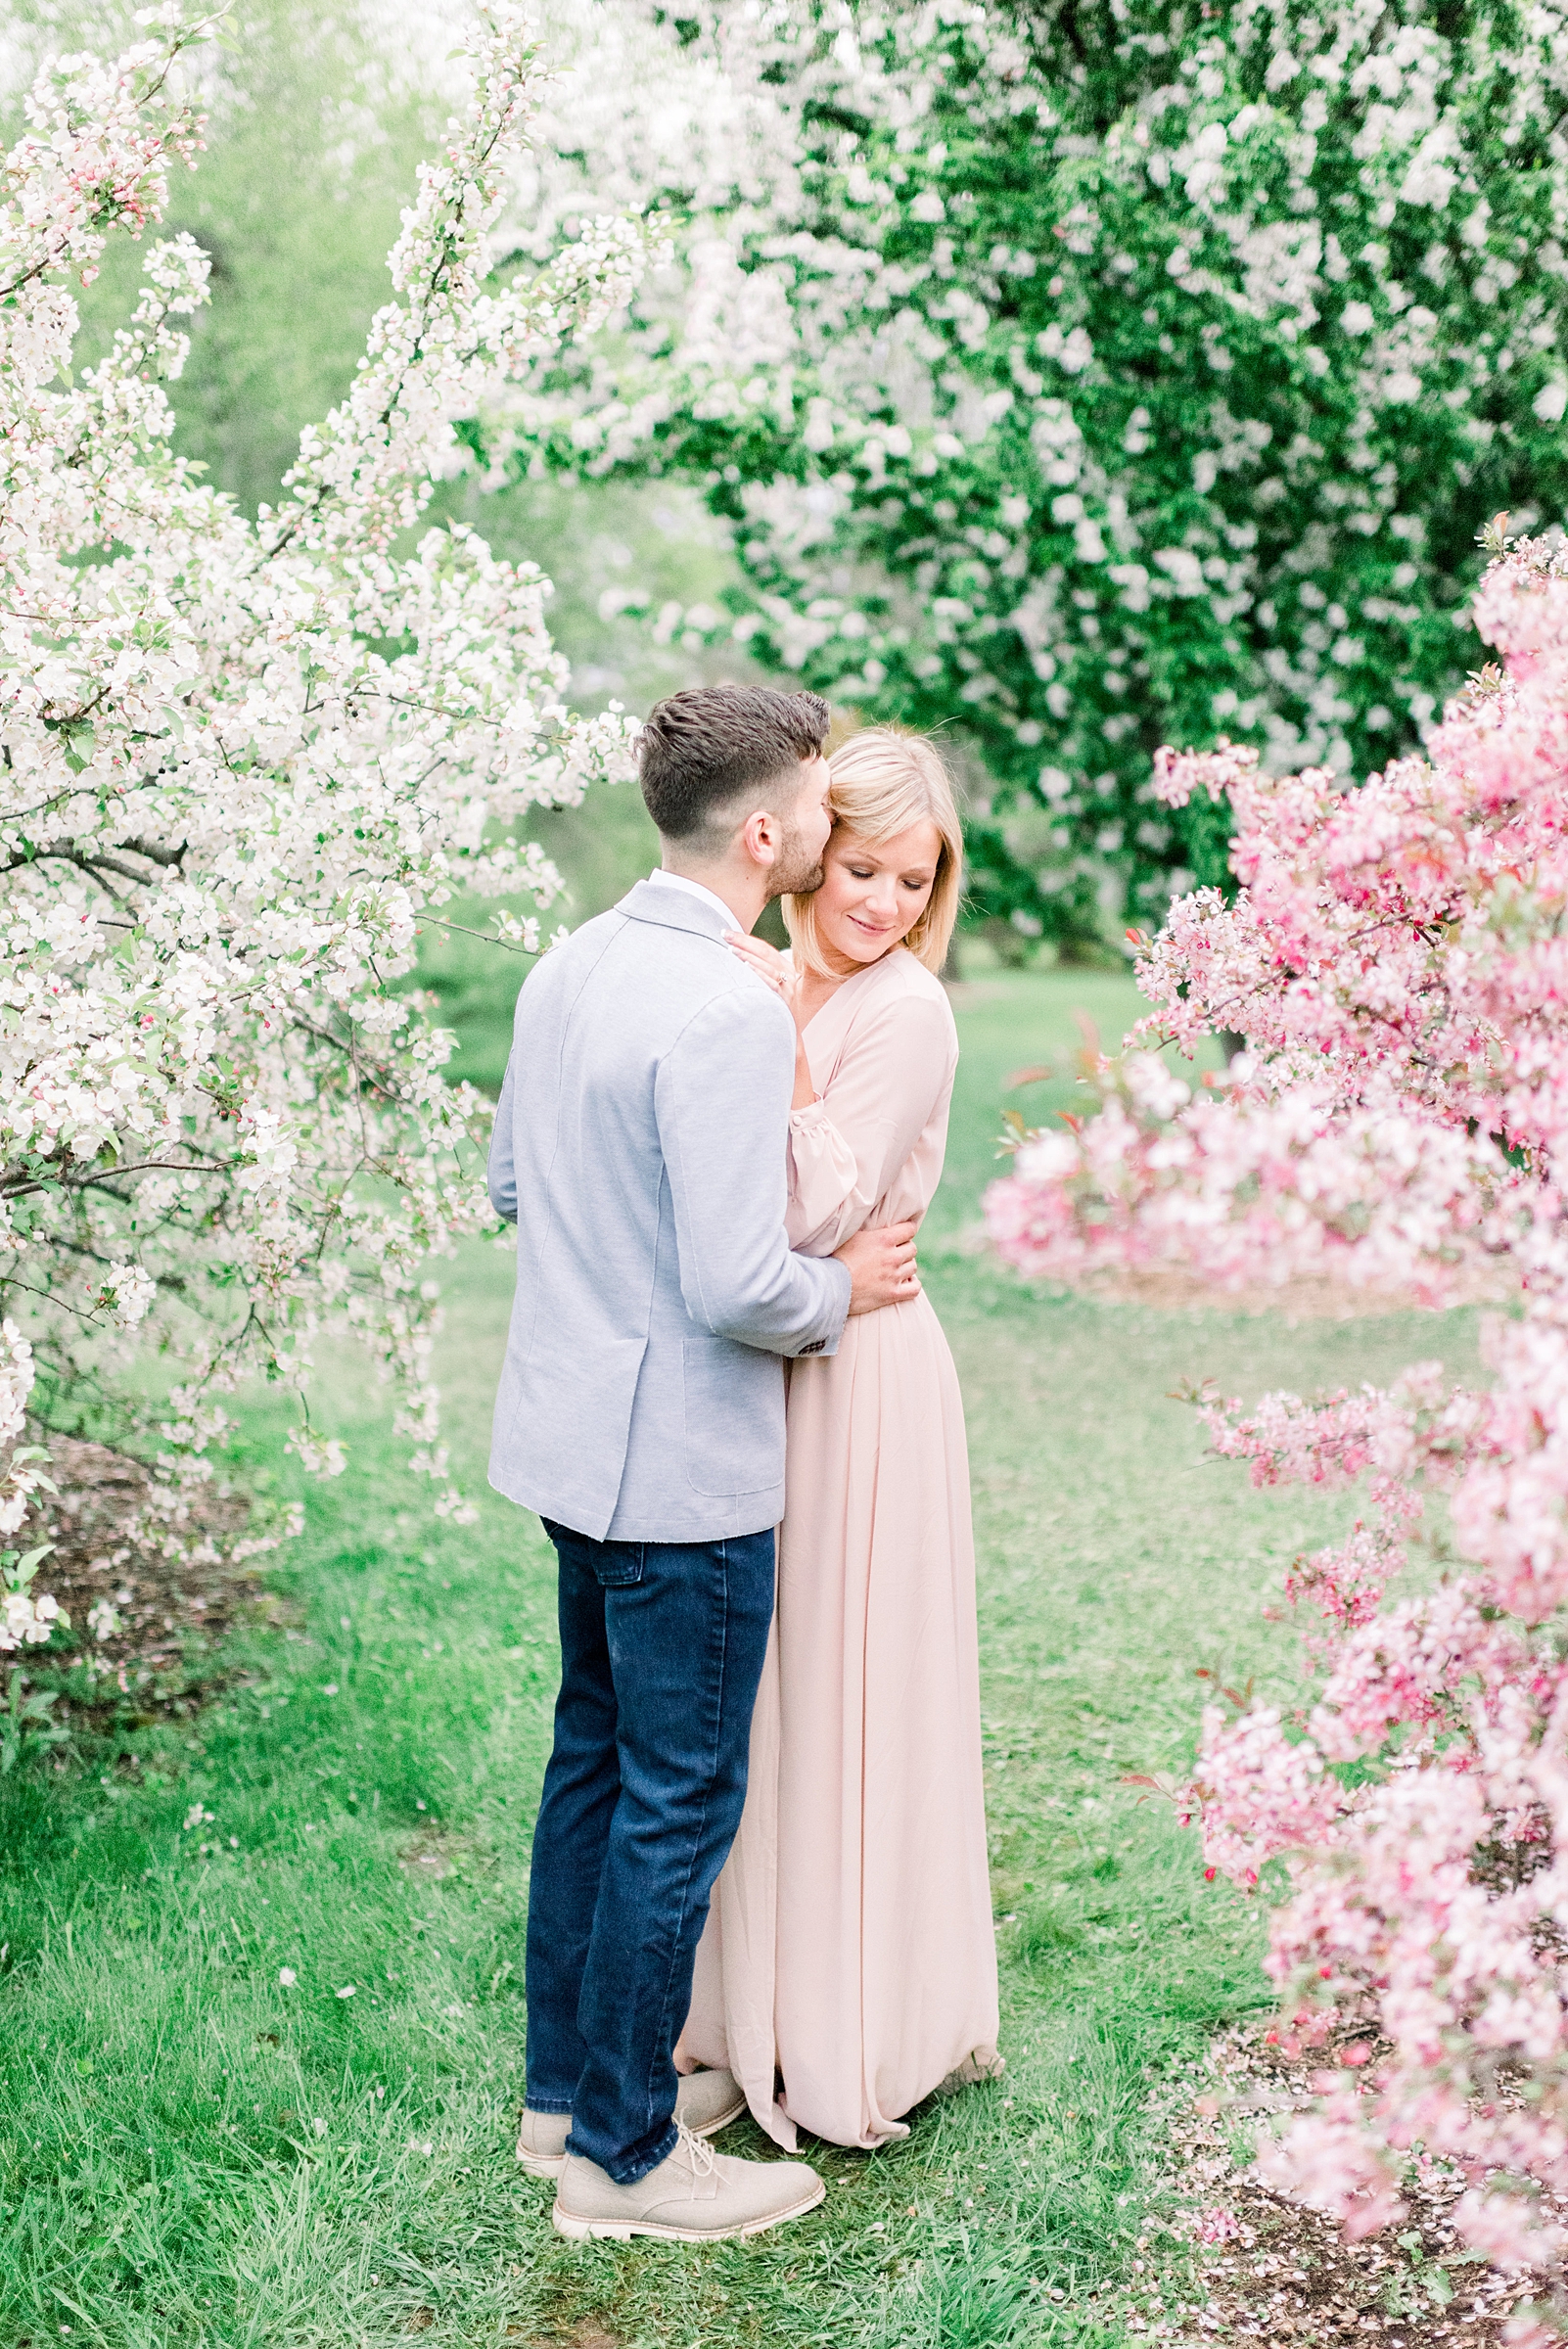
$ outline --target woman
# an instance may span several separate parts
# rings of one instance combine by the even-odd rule
[[[938,2087],[998,2074],[996,1972],[983,1802],[973,1549],[965,1433],[955,1372],[935,1312],[925,1296],[847,1323],[837,1355],[789,1364],[787,1492],[772,1639],[753,1726],[748,1805],[698,1955],[692,2007],[677,2061],[730,2068],[767,2134],[793,2151],[798,2125],[840,2144],[872,2147],[907,2133],[901,2116]],[[935,750],[920,739],[868,729],[832,759],[834,823],[819,892],[783,900],[793,957],[739,936],[730,942],[792,1005],[799,1040],[791,1139],[789,1232],[795,1247],[828,1255],[857,1228],[924,1215],[940,1179],[958,1044],[938,977],[958,908],[962,839],[950,785]]]

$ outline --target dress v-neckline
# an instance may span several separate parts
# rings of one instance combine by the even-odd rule
[[[896,944],[874,962],[846,977],[799,1031],[803,1040],[825,1013],[841,999],[847,990],[862,979],[879,970],[901,948]]]

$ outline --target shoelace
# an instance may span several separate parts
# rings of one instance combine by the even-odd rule
[[[694,2177],[705,2178],[714,2175],[717,2158],[711,2146],[693,2133],[685,2123],[677,2119],[676,2124],[679,2143],[686,2149]]]

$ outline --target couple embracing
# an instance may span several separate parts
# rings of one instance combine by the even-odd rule
[[[953,1021],[938,978],[957,907],[962,841],[947,776],[927,742],[867,730],[826,761],[827,706],[815,696],[720,685],[677,694],[653,713],[639,740],[642,791],[662,841],[662,868],[542,962],[522,991],[488,1170],[493,1204],[518,1225],[517,1294],[496,1410],[491,1484],[541,1516],[558,1555],[562,1682],[532,1854],[527,1955],[527,2093],[518,2158],[558,2185],[553,2221],[565,2235],[714,2240],[752,2234],[814,2208],[825,2188],[805,2162],[724,2157],[706,2142],[745,2111],[789,2154],[799,2126],[837,2144],[872,2147],[905,2134],[902,2116],[931,2092],[998,2073],[996,1974],[983,1811],[972,1535],[961,1400],[944,1335],[915,1272],[914,1233],[940,1179],[956,1051]],[[783,956],[748,934],[769,899],[781,898],[794,951]]]

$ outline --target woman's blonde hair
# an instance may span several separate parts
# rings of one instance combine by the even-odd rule
[[[874,848],[921,821],[931,821],[942,839],[937,869],[927,906],[901,943],[934,974],[943,969],[958,911],[962,880],[963,840],[954,792],[943,760],[929,739],[891,728],[868,728],[854,734],[832,755],[830,804],[836,827]],[[817,936],[811,895],[787,895],[781,909],[799,963],[822,976],[832,976]]]

